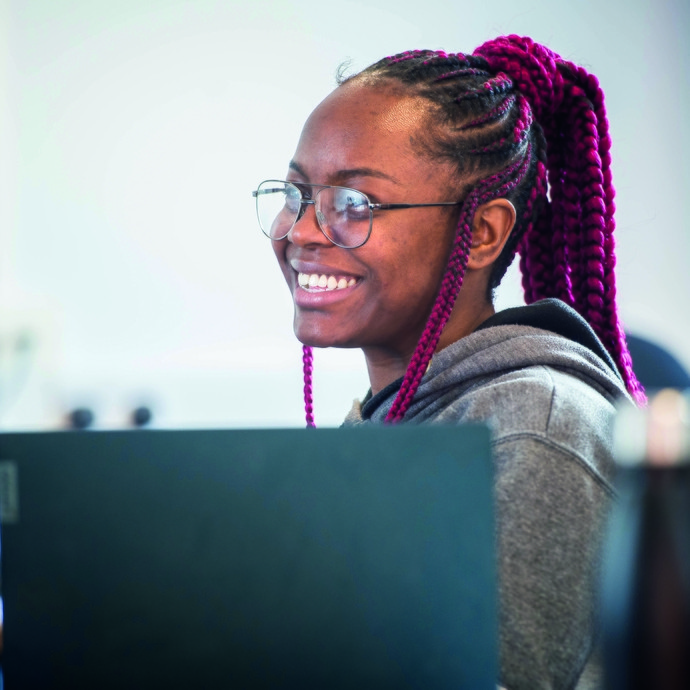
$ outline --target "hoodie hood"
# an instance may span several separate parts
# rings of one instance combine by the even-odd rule
[[[491,317],[474,332],[435,354],[404,420],[418,422],[436,420],[440,411],[452,400],[458,399],[479,387],[515,378],[516,373],[529,369],[547,367],[579,380],[613,404],[618,398],[627,397],[622,380],[607,352],[590,327],[574,310],[558,300],[548,299],[526,307],[505,310]],[[362,421],[383,422],[401,384],[401,378],[373,396],[367,395],[359,411]]]

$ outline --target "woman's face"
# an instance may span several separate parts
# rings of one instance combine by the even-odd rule
[[[459,210],[456,206],[375,211],[371,237],[362,247],[347,250],[331,243],[319,229],[313,205],[309,207],[284,240],[273,241],[273,247],[294,299],[294,331],[303,344],[321,347],[357,347],[400,355],[411,354],[421,334],[438,291],[454,234]],[[355,81],[338,88],[316,108],[305,125],[286,179],[293,182],[353,187],[365,193],[373,203],[425,203],[457,201],[450,185],[453,178],[451,168],[423,156],[411,144],[425,125],[425,103],[420,99],[397,94],[388,89],[369,86]],[[326,288],[311,285],[325,275]]]

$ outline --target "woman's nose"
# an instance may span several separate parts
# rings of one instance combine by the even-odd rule
[[[315,204],[304,204],[304,212],[300,215],[288,234],[287,239],[294,244],[305,246],[318,244],[324,246],[333,246],[321,229],[317,217],[321,212],[315,209]]]

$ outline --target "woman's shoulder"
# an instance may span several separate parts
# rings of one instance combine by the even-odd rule
[[[545,365],[534,365],[510,371],[476,383],[462,395],[438,410],[433,421],[439,423],[485,422],[491,427],[494,450],[501,455],[539,457],[558,457],[574,461],[585,469],[609,477],[611,470],[611,448],[612,428],[616,410],[615,402],[607,392],[591,382],[569,372]]]
[[[433,421],[488,421],[496,427],[496,433],[506,434],[527,431],[553,436],[565,433],[577,426],[591,427],[606,423],[614,415],[616,397],[605,387],[576,371],[538,363],[478,377],[453,395],[449,389],[445,404],[438,407]]]

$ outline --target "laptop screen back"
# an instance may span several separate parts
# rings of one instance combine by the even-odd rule
[[[496,608],[492,482],[488,431],[482,427],[409,427],[323,430],[164,431],[20,434],[0,435],[0,499],[2,503],[2,593],[4,600],[4,675],[7,688],[329,687],[494,688],[497,676]]]

